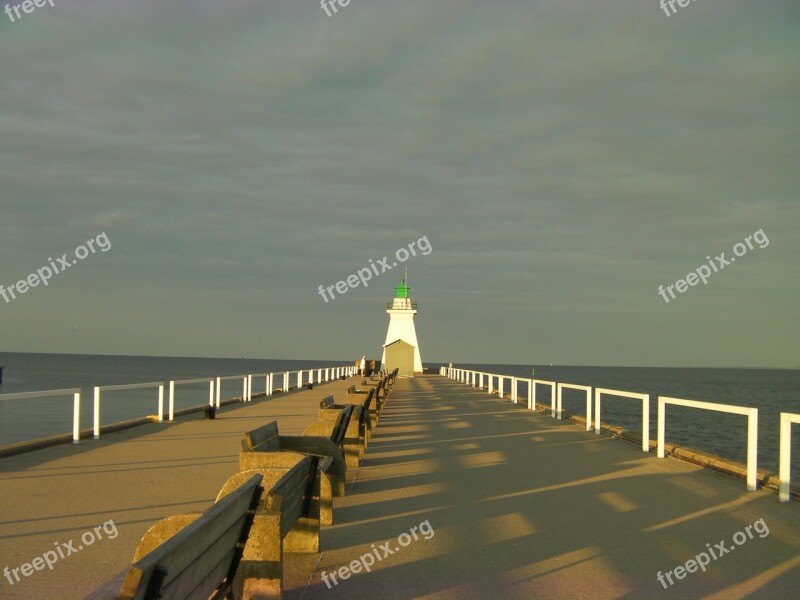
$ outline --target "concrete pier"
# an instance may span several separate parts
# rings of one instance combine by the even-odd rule
[[[11,574],[13,584],[0,572],[0,599],[55,600],[82,598],[130,563],[139,540],[151,525],[163,517],[181,513],[202,512],[211,505],[228,477],[238,471],[242,433],[275,419],[282,433],[300,436],[307,425],[317,419],[320,398],[330,394],[345,399],[347,387],[361,379],[352,378],[315,384],[314,390],[296,390],[221,408],[213,420],[204,420],[201,412],[178,418],[174,423],[152,423],[105,435],[99,440],[84,440],[78,445],[61,445],[0,459],[0,569],[20,567],[49,551],[61,549],[65,557],[58,556],[52,570],[47,566],[24,577],[19,570],[20,582]],[[108,529],[119,533],[113,540],[101,529],[103,538],[84,546],[81,535],[113,519]],[[72,541],[73,551],[62,546]]]
[[[424,598],[428,599],[491,598],[730,598],[791,598],[800,586],[800,504],[781,504],[772,490],[747,491],[742,481],[672,458],[659,459],[638,446],[583,430],[573,423],[537,413],[441,377],[427,376],[401,382],[391,399],[356,480],[335,508],[337,522],[322,538],[322,557],[302,598]],[[676,568],[724,540],[725,548],[734,548],[694,573],[674,572]],[[378,548],[381,557],[368,572],[350,573],[350,566]],[[429,539],[397,538],[427,520],[436,533]],[[749,525],[753,536],[738,547],[732,538]],[[752,525],[761,518],[770,532],[762,538]],[[345,565],[347,579],[330,580]],[[380,547],[387,543],[393,554],[385,557]],[[667,589],[656,579],[660,571]],[[663,575],[670,570],[673,584]]]
[[[800,503],[780,504],[774,491],[747,492],[742,481],[671,458],[659,459],[634,445],[591,432],[437,375],[398,380],[360,470],[349,474],[347,497],[334,499],[335,524],[321,531],[321,555],[288,557],[287,599],[339,598],[651,598],[673,594],[682,598],[792,597],[800,585]],[[18,566],[71,539],[77,552],[10,585],[5,577],[0,578],[0,598],[78,599],[127,565],[142,533],[156,520],[174,514],[207,509],[227,477],[237,469],[241,433],[276,418],[284,433],[298,434],[317,417],[319,399],[332,393],[338,402],[353,378],[222,410],[212,422],[195,415],[174,423],[139,427],[75,446],[55,447],[1,460],[0,568]],[[101,539],[78,551],[82,533],[112,519],[119,533],[115,539]],[[728,551],[694,573],[675,571],[722,541]],[[657,573],[671,572],[672,584],[659,584]],[[380,556],[364,571],[367,555]]]

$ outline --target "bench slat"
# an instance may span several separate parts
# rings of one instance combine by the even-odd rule
[[[272,421],[260,427],[245,433],[245,440],[243,443],[243,449],[246,451],[257,447],[273,437],[278,435],[278,426],[277,421]]]
[[[253,517],[247,513],[254,508],[262,491],[260,485],[262,477],[256,474],[222,501],[212,506],[199,518],[160,545],[131,566],[120,591],[120,597],[147,600],[145,593],[151,580],[158,570],[166,571],[160,597],[164,600],[188,598],[190,593],[206,598],[214,592],[235,568],[241,556],[241,548],[237,548],[249,530]],[[226,587],[232,582],[226,581]]]
[[[306,508],[305,498],[307,489],[307,483],[311,466],[311,459],[308,455],[301,460],[275,483],[267,493],[266,500],[262,507],[262,512],[281,514],[281,537],[285,537],[288,532],[297,520],[303,515]],[[315,470],[317,465],[316,460],[314,464]]]

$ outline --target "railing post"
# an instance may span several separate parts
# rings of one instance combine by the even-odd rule
[[[209,406],[213,406],[214,404],[214,380],[212,377],[209,381]],[[172,417],[171,415],[171,419],[172,421]]]
[[[747,459],[747,487],[748,491],[755,491],[757,487],[757,449],[758,427],[758,409],[754,408],[749,411],[748,418],[748,436]]]
[[[590,432],[592,425],[592,408],[591,387],[585,390],[586,414],[586,421],[585,430]]]
[[[594,412],[595,430],[595,434],[600,434],[600,411],[601,395],[599,389],[595,387],[594,398]]]
[[[665,427],[665,401],[659,396],[658,401],[657,428],[657,458],[664,458]]]
[[[560,420],[562,419],[562,387],[559,382],[557,385],[557,400],[556,407],[557,419]]]
[[[78,444],[80,440],[80,392],[73,393],[73,444]]]
[[[221,377],[219,376],[217,377],[216,378],[216,388],[215,403],[215,407],[218,408],[220,407],[221,382]]]
[[[175,381],[170,379],[169,386],[169,394],[168,419],[171,423],[174,418],[174,405],[175,385]]]
[[[164,386],[163,382],[158,386],[159,394],[158,404],[159,408],[159,422],[163,422],[163,416],[164,394]]]
[[[94,439],[100,439],[100,390],[99,386],[94,386],[94,396],[93,401],[94,405],[93,424],[93,429]]]
[[[791,428],[792,422],[789,417],[789,413],[780,412],[779,439],[779,502],[788,502],[790,499],[791,456]]]
[[[290,382],[289,383],[290,378],[289,371],[285,371],[287,372],[284,372],[283,381],[283,391],[288,393]]]
[[[511,398],[512,400],[516,405],[517,401],[517,378],[512,376],[511,381],[511,386],[512,384],[511,393]]]
[[[491,373],[487,373],[488,381],[488,394],[492,395],[493,391],[493,377]]]
[[[302,387],[302,370],[298,370],[297,375],[297,385],[298,389]]]
[[[501,374],[498,377],[498,394],[499,398],[503,398],[503,384],[504,378]]]
[[[535,384],[532,379],[528,379],[528,395],[527,402],[529,410],[535,410],[535,399],[533,391]]]

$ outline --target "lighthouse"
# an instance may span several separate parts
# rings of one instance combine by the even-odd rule
[[[399,375],[411,376],[415,373],[422,373],[422,365],[413,317],[417,314],[417,304],[412,302],[410,296],[410,288],[407,283],[408,277],[406,269],[406,275],[395,288],[395,298],[388,302],[386,311],[390,318],[386,339],[383,346],[382,367],[390,371],[399,367]]]

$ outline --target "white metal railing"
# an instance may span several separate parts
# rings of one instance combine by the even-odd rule
[[[232,375],[228,376],[220,376],[216,377],[216,389],[214,406],[218,409],[221,407],[221,383],[224,381],[241,379],[243,388],[242,395],[243,401],[247,401],[248,395],[248,375]]]
[[[0,401],[9,400],[64,396],[73,395],[73,420],[72,435],[73,443],[76,444],[80,442],[80,400],[81,392],[80,388],[70,388],[64,389],[43,391],[12,393],[0,395]]]
[[[544,380],[519,378],[512,376],[467,370],[454,367],[442,367],[440,373],[446,377],[484,389],[484,377],[487,381],[486,392],[493,394],[495,376],[498,381],[498,394],[502,395],[504,376],[512,380],[512,399],[517,400],[516,386],[519,381],[528,382],[528,408],[534,410],[536,405],[536,384],[551,386],[551,417],[562,419],[562,389],[575,389],[584,391],[586,395],[586,431],[591,429],[592,387]],[[747,444],[747,490],[756,490],[757,479],[758,408],[747,407],[660,396],[658,400],[658,431],[657,454],[659,458],[664,458],[664,452],[667,404],[743,415],[748,417]],[[780,413],[779,500],[788,502],[790,495],[791,435],[791,424],[800,424],[800,413]],[[609,395],[642,400],[642,450],[649,453],[649,394],[638,393],[597,387],[594,394],[595,416],[595,432],[599,433],[601,425],[601,400],[603,395]]]
[[[668,404],[713,411],[744,415],[748,417],[747,440],[747,488],[750,492],[756,489],[757,477],[757,446],[758,424],[758,409],[739,406],[659,396],[658,401],[658,433],[657,456],[663,459],[664,453],[666,414],[666,405]]]
[[[209,378],[204,378],[184,380],[170,380],[169,385],[168,414],[168,421],[174,421],[174,415],[175,385],[184,385],[204,383],[209,383],[209,406],[214,406],[215,400],[215,378],[211,377]],[[163,422],[163,415],[160,409],[159,416],[159,422]]]
[[[572,389],[586,392],[585,393],[586,409],[586,429],[588,432],[591,428],[591,386],[587,386],[583,385],[562,383],[558,382],[557,385],[557,405],[556,410],[558,419],[561,419],[562,409],[562,395],[563,389]]]
[[[252,401],[252,377],[265,377],[266,396],[270,396],[273,392],[274,373],[222,376],[183,380],[169,380],[169,391],[168,421],[172,421],[174,416],[175,386],[209,382],[209,405],[219,408],[221,404],[221,382],[228,380],[242,379],[243,385],[242,401]],[[132,384],[93,386],[93,434],[95,439],[100,439],[101,404],[102,392],[154,388],[158,388],[158,422],[164,422],[164,392],[165,382],[149,382]],[[30,398],[50,397],[73,394],[73,443],[80,442],[80,387],[66,389],[0,394],[0,401]],[[357,372],[354,366],[310,369],[308,383],[314,383],[314,370],[318,373],[317,382],[326,381],[333,378],[337,379],[342,375],[351,376]],[[299,388],[303,381],[303,370],[284,373],[284,388],[288,389],[290,373],[296,373]]]
[[[252,389],[253,388],[252,383],[253,378],[259,377],[263,377],[265,382],[265,396],[269,396],[272,395],[272,373],[260,373],[256,374],[248,374],[247,391],[247,402],[252,401],[253,394]]]
[[[650,398],[649,394],[622,391],[613,389],[599,388],[595,388],[594,397],[594,405],[595,433],[600,434],[601,416],[601,398],[603,394],[627,398],[638,399],[642,401],[642,450],[649,453],[649,406]]]
[[[100,420],[101,398],[101,391],[108,391],[140,389],[154,388],[158,388],[158,417],[159,421],[163,421],[164,382],[152,382],[146,383],[116,385],[94,386],[93,419],[93,432],[95,440],[100,438]]]
[[[549,386],[551,391],[551,417],[555,417],[556,411],[556,389],[557,383],[553,381],[534,379],[529,380],[532,384],[529,388],[528,409],[535,410],[536,396],[536,385],[540,384]]]
[[[800,414],[780,412],[779,457],[779,500],[786,503],[790,498],[790,476],[791,454],[791,424],[800,424]]]

